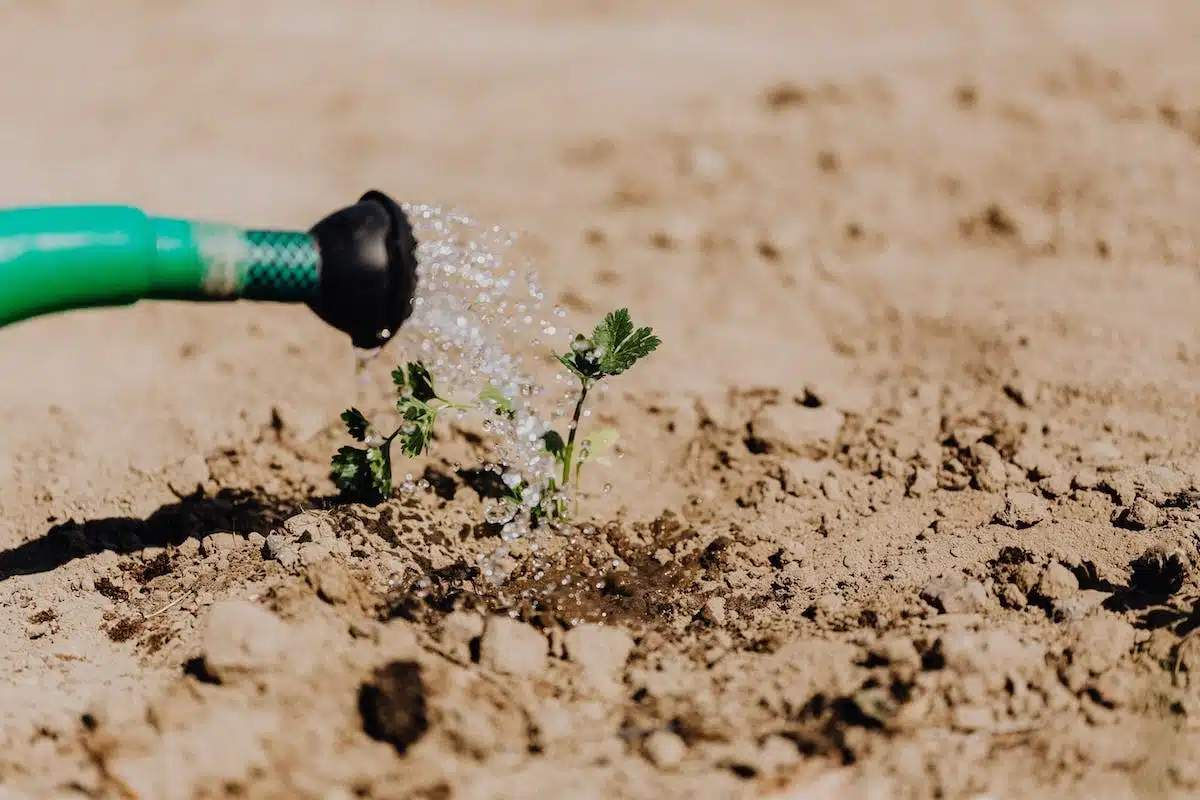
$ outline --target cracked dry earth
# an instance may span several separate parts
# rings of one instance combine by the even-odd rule
[[[527,230],[547,287],[581,319],[623,304],[663,335],[664,347],[597,402],[594,423],[621,426],[624,458],[592,478],[586,533],[548,542],[547,569],[521,568],[499,589],[480,581],[474,559],[499,541],[484,519],[476,432],[443,427],[431,458],[411,465],[428,487],[373,508],[338,501],[326,476],[339,411],[355,391],[347,345],[302,309],[144,305],[35,321],[0,332],[0,798],[831,798],[1188,797],[1200,792],[1200,572],[1200,345],[1196,219],[1200,209],[1200,9],[1190,2],[949,2],[583,4],[455,2],[436,9],[363,2],[378,24],[365,27],[326,1],[263,2],[253,40],[238,36],[235,2],[131,3],[118,12],[40,2],[0,5],[0,53],[38,78],[0,77],[16,122],[5,127],[5,203],[102,197],[201,215],[300,226],[372,184],[414,201],[455,198],[479,218]],[[271,103],[280,92],[305,94],[309,105]],[[53,97],[30,93],[31,80],[63,87]],[[423,31],[399,48],[395,30]],[[346,65],[347,47],[373,69]]]

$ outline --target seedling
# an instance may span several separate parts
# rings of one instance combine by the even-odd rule
[[[345,495],[375,504],[390,497],[393,491],[392,446],[398,439],[404,456],[415,457],[427,452],[439,413],[448,410],[481,410],[507,420],[516,414],[511,401],[495,387],[487,387],[472,404],[453,402],[438,396],[435,380],[422,362],[411,362],[391,374],[398,393],[397,408],[402,420],[388,436],[373,435],[371,424],[359,409],[350,408],[341,415],[349,435],[365,447],[343,446],[332,459],[332,480]],[[555,473],[531,510],[531,521],[563,522],[570,515],[563,490],[573,487],[577,493],[582,466],[588,461],[597,459],[618,440],[616,430],[602,429],[585,438],[578,436],[589,391],[604,379],[621,374],[655,350],[661,342],[649,327],[635,328],[627,308],[609,313],[588,336],[577,334],[567,353],[553,355],[580,383],[579,393],[565,437],[553,429],[542,436],[542,448],[553,458]],[[520,505],[528,488],[518,479],[506,485],[513,501]]]

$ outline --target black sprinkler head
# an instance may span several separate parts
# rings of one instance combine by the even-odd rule
[[[363,349],[375,349],[387,343],[410,316],[417,283],[416,239],[409,219],[398,204],[382,192],[372,190],[363,195],[356,204],[334,212],[317,223],[309,232],[316,242],[321,258],[320,294],[309,306],[325,322],[349,335],[354,346]]]

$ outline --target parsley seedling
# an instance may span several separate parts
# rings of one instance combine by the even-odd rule
[[[439,414],[447,409],[468,410],[475,406],[448,401],[437,394],[431,374],[422,362],[410,362],[403,368],[398,368],[390,374],[399,396],[396,406],[402,421],[390,434],[382,438],[372,435],[370,421],[356,408],[347,409],[341,417],[351,438],[367,445],[364,449],[344,445],[332,459],[332,477],[335,484],[343,493],[366,502],[376,503],[390,496],[393,488],[391,446],[398,439],[403,454],[409,457],[419,456],[427,449]]]
[[[620,309],[608,314],[595,328],[591,336],[577,335],[568,354],[555,354],[557,359],[580,380],[580,393],[568,431],[568,437],[564,445],[560,436],[555,433],[553,441],[546,441],[546,448],[556,459],[562,468],[562,485],[569,485],[577,433],[589,390],[603,379],[621,374],[631,368],[635,363],[655,350],[661,342],[649,327],[635,328],[627,309]]]
[[[617,432],[608,428],[581,439],[578,435],[589,391],[601,381],[629,370],[633,365],[656,349],[662,343],[649,327],[635,328],[627,308],[609,313],[588,336],[576,335],[567,354],[554,353],[558,361],[580,380],[580,391],[565,438],[553,429],[542,436],[542,445],[558,467],[541,500],[530,510],[533,521],[560,521],[569,516],[559,488],[578,487],[582,466],[616,444]],[[338,488],[348,495],[369,502],[379,502],[392,494],[391,444],[399,438],[402,453],[410,458],[423,454],[428,447],[439,413],[447,409],[466,410],[480,407],[501,418],[513,419],[516,413],[511,401],[493,386],[479,393],[477,405],[454,403],[437,396],[433,378],[421,362],[413,362],[391,373],[399,395],[397,407],[403,421],[390,435],[382,438],[372,436],[370,423],[360,411],[352,407],[341,415],[350,436],[367,447],[343,446],[332,460],[332,477]],[[509,487],[512,500],[521,504],[525,486],[519,482]]]

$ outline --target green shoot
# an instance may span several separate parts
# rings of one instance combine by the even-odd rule
[[[565,446],[558,452],[548,450],[555,457],[562,469],[561,485],[570,486],[571,471],[574,463],[576,438],[589,390],[600,380],[626,372],[638,361],[657,349],[661,341],[649,327],[635,328],[628,310],[623,308],[608,314],[595,328],[591,336],[576,335],[569,354],[555,354],[557,359],[580,380],[580,391],[569,428]]]
[[[401,451],[407,457],[417,457],[428,450],[439,414],[447,409],[460,410],[479,409],[510,421],[517,415],[512,403],[498,388],[489,386],[478,395],[477,404],[455,403],[438,396],[433,376],[421,362],[411,362],[391,372],[398,396],[396,407],[402,421],[387,437],[373,436],[370,421],[355,407],[344,412],[341,417],[350,436],[365,447],[343,446],[332,459],[332,479],[343,494],[375,504],[392,496],[392,444],[399,439]],[[569,516],[558,490],[573,486],[577,497],[583,463],[602,459],[604,453],[615,445],[619,434],[608,428],[581,440],[579,431],[589,391],[602,380],[623,373],[662,344],[650,327],[635,328],[627,308],[608,314],[594,329],[590,336],[577,335],[568,354],[554,354],[558,361],[580,380],[580,390],[565,438],[557,430],[543,435],[542,446],[556,464],[555,478],[549,482],[544,499],[531,510],[533,521],[563,521]],[[519,484],[509,487],[510,500],[521,504],[525,487]]]
[[[341,492],[365,502],[377,503],[391,496],[393,488],[391,446],[399,439],[401,451],[407,457],[417,457],[427,450],[439,414],[447,409],[467,410],[473,407],[444,399],[437,394],[431,374],[422,362],[410,362],[403,368],[398,368],[390,374],[399,396],[396,405],[402,421],[390,434],[381,438],[371,435],[372,426],[363,413],[355,407],[345,411],[341,417],[350,436],[367,447],[343,446],[333,458],[331,477]]]

